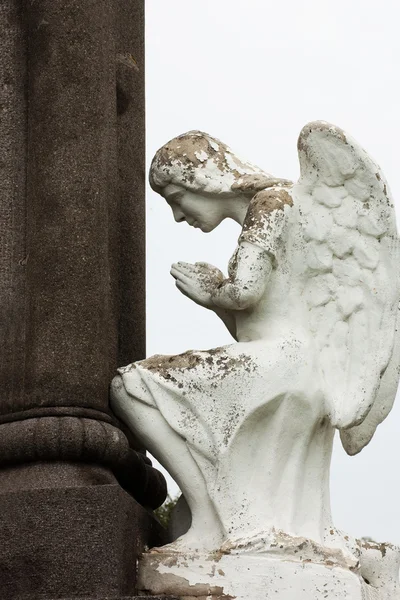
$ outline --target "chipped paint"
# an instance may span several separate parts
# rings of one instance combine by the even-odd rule
[[[299,563],[288,561],[280,561],[261,555],[224,555],[218,563],[208,560],[209,556],[198,554],[178,557],[178,562],[171,567],[167,565],[168,555],[150,553],[142,557],[139,564],[139,578],[138,585],[141,593],[156,595],[161,593],[176,596],[186,600],[190,598],[214,600],[321,600],[325,598],[332,600],[364,600],[364,591],[367,585],[359,575],[333,565],[316,565],[306,561]],[[377,596],[377,600],[388,600],[381,598]]]
[[[150,183],[153,189],[159,193],[169,184],[179,185],[190,191],[232,197],[235,192],[234,186],[244,175],[255,175],[268,181],[272,176],[252,164],[242,160],[225,144],[203,132],[197,131],[192,131],[174,138],[157,151],[153,159],[150,170]]]

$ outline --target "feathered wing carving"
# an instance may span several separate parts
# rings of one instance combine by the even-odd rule
[[[398,344],[394,344],[399,300],[398,243],[394,209],[387,184],[379,168],[361,147],[341,130],[324,122],[313,122],[303,128],[298,143],[301,176],[293,191],[306,259],[300,273],[306,318],[316,343],[316,359],[332,424],[341,430],[341,436],[344,447],[351,454],[358,453],[371,438],[377,426],[390,412],[397,389],[399,359]]]

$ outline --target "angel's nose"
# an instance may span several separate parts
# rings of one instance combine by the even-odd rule
[[[172,210],[175,221],[179,223],[185,221],[185,216],[182,211],[178,208],[177,207],[173,207]]]

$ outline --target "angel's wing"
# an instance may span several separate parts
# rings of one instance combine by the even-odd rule
[[[340,129],[324,122],[314,122],[303,128],[298,143],[301,177],[292,191],[298,208],[306,259],[302,274],[304,294],[310,329],[316,341],[318,366],[332,424],[342,430],[342,442],[350,453],[358,452],[371,438],[378,423],[386,417],[393,403],[398,379],[399,353],[394,351],[394,345],[399,298],[398,239],[393,205],[386,182],[379,168],[360,146]]]

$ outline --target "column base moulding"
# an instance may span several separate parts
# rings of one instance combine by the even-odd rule
[[[163,475],[151,466],[151,462],[145,455],[132,449],[125,434],[113,424],[91,418],[85,418],[73,416],[44,416],[0,424],[0,468],[6,468],[12,465],[18,465],[43,461],[63,461],[91,463],[111,469],[124,489],[131,493],[140,504],[155,509],[164,502],[167,492],[166,483]]]

